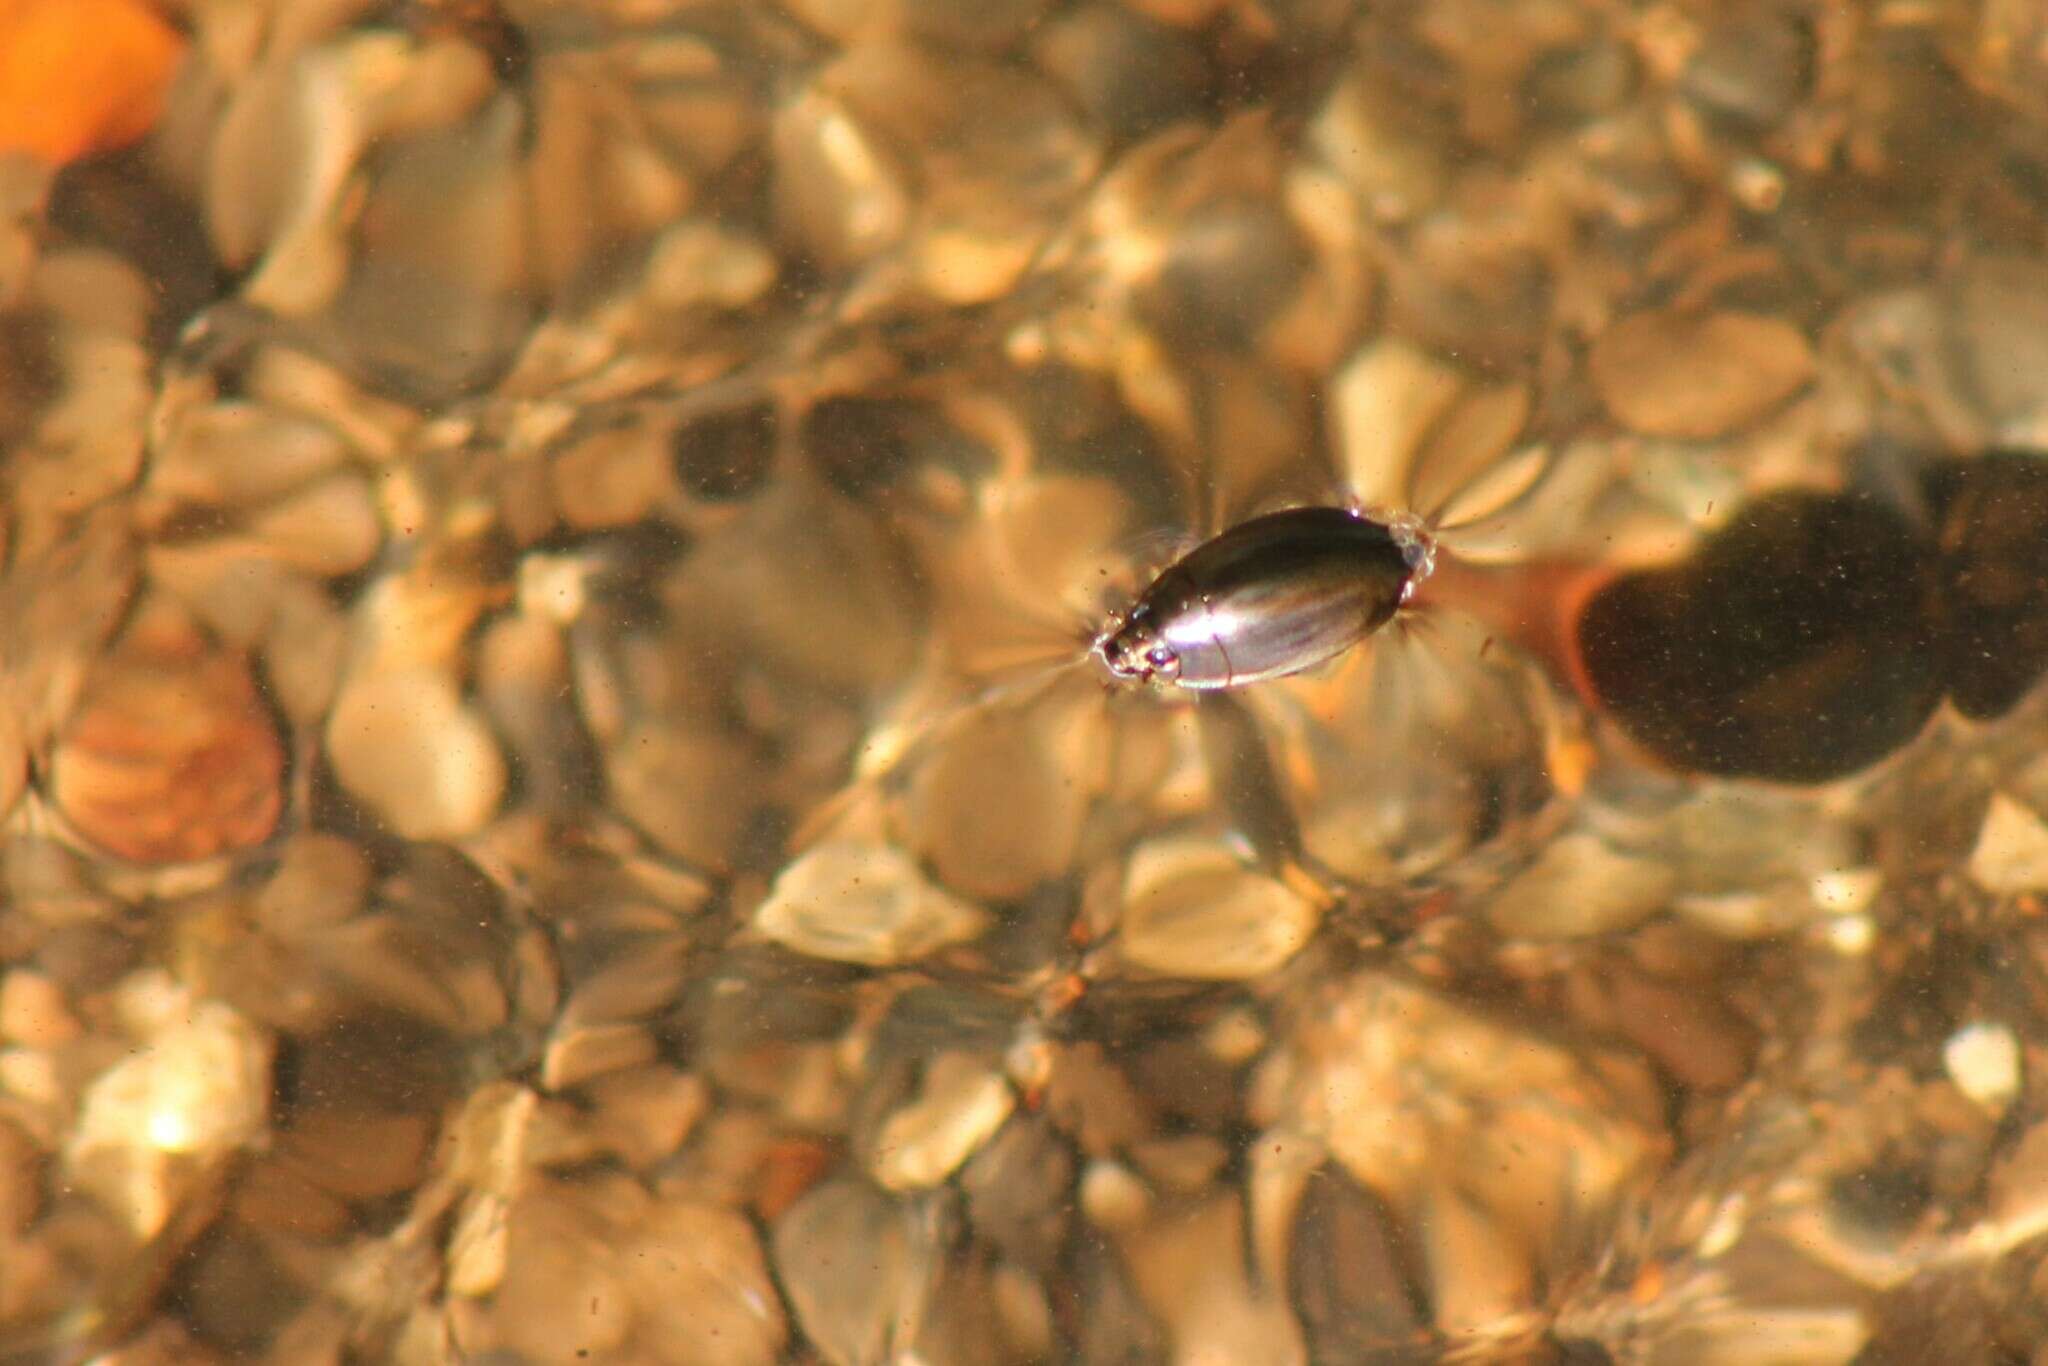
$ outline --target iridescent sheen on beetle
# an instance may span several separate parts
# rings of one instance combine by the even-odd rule
[[[1311,669],[1353,648],[1393,618],[1433,569],[1434,541],[1419,519],[1406,516],[1376,518],[1345,507],[1306,507],[1259,516],[1227,530],[1185,554],[1156,577],[1129,610],[1114,618],[1094,642],[1094,651],[1115,678],[1204,690],[1228,689]]]

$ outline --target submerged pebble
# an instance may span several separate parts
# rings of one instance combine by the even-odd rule
[[[614,0],[563,7],[475,0],[178,5],[189,56],[147,138],[59,169],[0,165],[0,1344],[38,1359],[928,1363],[1847,1359],[1917,1342],[1988,1360],[2040,1341],[2038,1050],[2043,970],[2044,372],[2042,25],[2016,6],[1922,7],[1242,4],[1226,0]],[[1391,621],[1204,700],[1108,677],[1088,643],[1192,550],[1277,511],[1431,523],[1438,567]]]
[[[980,934],[987,922],[983,911],[932,884],[906,855],[892,846],[838,842],[821,845],[801,855],[778,876],[767,898],[753,914],[758,931],[796,952],[837,961],[877,965],[910,961]]]
[[[51,799],[86,840],[120,858],[143,864],[187,863],[255,845],[269,836],[283,811],[285,756],[281,739],[244,658],[209,641],[172,614],[154,618],[133,629],[122,646],[95,667],[51,757],[49,783]]]

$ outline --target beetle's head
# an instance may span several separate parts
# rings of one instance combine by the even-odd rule
[[[1110,673],[1119,680],[1144,683],[1155,682],[1171,683],[1179,676],[1181,661],[1175,649],[1155,632],[1143,611],[1137,611],[1127,616],[1115,618],[1095,641],[1094,650]]]

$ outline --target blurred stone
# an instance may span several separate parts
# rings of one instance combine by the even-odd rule
[[[80,1025],[65,1001],[62,988],[49,977],[25,966],[6,970],[0,974],[0,1041],[32,1048],[49,1049],[71,1042],[80,1032]]]
[[[844,101],[821,89],[805,90],[779,112],[775,122],[775,155],[778,213],[788,231],[825,265],[839,269],[870,259],[899,240],[908,228],[913,208],[907,177],[890,148],[849,109]]]
[[[1199,1133],[1156,1137],[1133,1147],[1131,1155],[1134,1162],[1159,1188],[1177,1194],[1195,1194],[1210,1186],[1232,1158],[1231,1150],[1221,1141],[1209,1135]]]
[[[551,1039],[541,1059],[540,1085],[552,1092],[566,1089],[601,1075],[653,1061],[657,1043],[641,1025],[620,1024],[586,1026],[559,1033]]]
[[[583,1182],[539,1182],[508,1207],[504,1278],[490,1297],[490,1315],[460,1347],[471,1352],[507,1351],[545,1360],[615,1359],[703,1366],[774,1362],[788,1333],[755,1236],[745,1219],[725,1209],[689,1200],[654,1201],[638,1184],[619,1177],[599,1177]]]
[[[27,738],[19,710],[12,698],[0,699],[0,820],[4,820],[26,787],[28,776],[28,757]]]
[[[50,765],[50,795],[83,837],[118,857],[146,864],[191,862],[254,845],[269,836],[282,811],[284,756],[281,740],[243,660],[205,640],[174,615],[156,615],[135,627],[123,645],[88,676],[85,693],[59,740]]]
[[[1626,426],[1645,435],[1694,440],[1720,437],[1768,414],[1807,384],[1814,372],[1813,354],[1803,334],[1786,322],[1764,316],[1732,312],[1691,315],[1668,311],[1638,313],[1616,323],[1598,338],[1589,357],[1589,375],[1608,410]]]
[[[167,999],[165,1008],[179,1010],[179,1018],[154,1034],[136,1053],[101,1074],[84,1094],[78,1124],[65,1146],[64,1165],[70,1180],[94,1196],[141,1240],[152,1236],[241,1149],[262,1137],[268,1118],[271,1089],[272,1041],[226,1007],[214,1002],[174,1004]]]
[[[1762,4],[1738,8],[1709,27],[1700,46],[1687,63],[1680,81],[1681,90],[1710,114],[1744,130],[1766,128],[1781,121],[1801,99],[1814,62],[1812,35],[1797,16]]]
[[[1051,217],[1088,183],[1096,167],[1096,150],[1049,86],[1019,71],[958,53],[945,55],[905,42],[874,39],[854,45],[818,73],[810,88],[782,111],[776,126],[776,199],[785,228],[829,268],[858,264],[902,240],[909,272],[925,291],[952,304],[992,300],[1017,280],[1051,227]]]
[[[1075,1163],[1070,1149],[1048,1124],[1028,1114],[1013,1116],[963,1167],[960,1180],[968,1202],[968,1213],[979,1235],[1025,1266],[1048,1269],[1057,1255],[1070,1216]]]
[[[348,457],[348,445],[336,430],[309,417],[246,401],[221,401],[176,414],[153,449],[147,486],[153,494],[175,503],[245,505],[266,502],[332,470]]]
[[[383,533],[371,495],[360,476],[342,473],[318,480],[249,519],[248,535],[278,561],[319,577],[335,577],[359,571],[370,561],[382,543]]]
[[[1120,4],[1092,3],[1074,7],[1040,25],[1031,38],[1031,52],[1040,66],[1067,86],[1083,109],[1120,139],[1135,139],[1198,113],[1210,83],[1210,74],[1200,45],[1183,30],[1158,23]]]
[[[1594,834],[1573,834],[1551,843],[1536,859],[1501,888],[1487,907],[1488,919],[1502,935],[1541,939],[1566,939],[1592,936],[1628,928],[1665,907],[1677,881],[1667,864],[1620,855]]]
[[[1123,1242],[1133,1284],[1174,1345],[1174,1359],[1184,1361],[1227,1360],[1253,1366],[1292,1366],[1307,1360],[1299,1329],[1287,1307],[1268,1286],[1254,1284],[1244,1260],[1243,1212],[1236,1198],[1224,1194],[1183,1214],[1163,1217],[1125,1234]]]
[[[625,733],[607,749],[605,769],[613,797],[622,813],[644,829],[659,847],[699,867],[713,869],[725,867],[756,805],[753,795],[761,777],[752,757],[740,743],[681,717],[649,721]]]
[[[905,854],[890,846],[836,842],[821,845],[803,854],[780,873],[769,895],[754,914],[754,926],[762,934],[796,952],[839,961],[880,966],[912,960],[980,934],[987,923],[982,911],[929,883]]]
[[[1064,761],[1068,756],[1034,715],[994,710],[959,723],[913,774],[906,816],[912,843],[925,854],[943,885],[971,897],[993,901],[1018,897],[1070,867],[1085,812],[1085,793]]]
[[[1215,980],[1235,980],[1260,976],[1284,964],[1309,940],[1319,919],[1316,907],[1281,883],[1246,869],[1228,850],[1211,842],[1192,840],[1158,840],[1136,848],[1125,873],[1124,904],[1120,922],[1122,951],[1134,964],[1165,976]]]
[[[1397,92],[1381,87],[1362,71],[1349,76],[1333,89],[1311,128],[1312,144],[1359,198],[1372,218],[1384,221],[1406,221],[1427,210],[1446,191],[1453,149],[1450,132],[1434,125],[1427,111],[1403,102]]]
[[[1571,1241],[1565,1230],[1641,1188],[1660,1168],[1667,1148],[1654,1079],[1643,1065],[1615,1053],[1579,1055],[1416,985],[1369,973],[1353,979],[1328,1010],[1264,1065],[1256,1086],[1259,1113],[1324,1140],[1335,1159],[1417,1228],[1433,1265],[1442,1257],[1446,1293],[1460,1299],[1463,1326],[1523,1307],[1536,1270],[1525,1263],[1540,1248],[1560,1255]],[[1499,1253],[1473,1262],[1475,1238]]]
[[[915,1318],[931,1268],[906,1225],[905,1216],[892,1201],[864,1184],[840,1179],[819,1185],[789,1209],[775,1225],[772,1247],[779,1280],[809,1341],[832,1366],[854,1366],[888,1360],[899,1335]]]
[[[1954,284],[1956,316],[1954,330],[1963,381],[1982,408],[1985,422],[1995,441],[2040,447],[2048,444],[2048,382],[2041,377],[2048,360],[2048,273],[2036,259],[2014,256],[1983,256],[1971,260]]]
[[[1993,796],[1967,867],[1973,881],[1995,895],[2019,895],[2048,888],[2048,823],[2033,811],[2001,793]]]
[[[594,1110],[591,1125],[594,1134],[634,1170],[650,1168],[676,1151],[711,1104],[709,1089],[700,1078],[657,1065],[598,1075],[583,1086]]]
[[[667,591],[668,606],[678,617],[716,631],[745,651],[750,666],[784,673],[826,688],[874,688],[900,679],[915,661],[919,626],[913,589],[892,546],[876,527],[844,500],[816,487],[789,480],[746,504],[737,516],[695,543]]]
[[[925,1189],[943,1182],[1006,1122],[1014,1106],[1014,1096],[1003,1077],[969,1054],[949,1053],[940,1055],[928,1066],[918,1098],[890,1115],[876,1135],[870,1169],[877,1183],[887,1190]]]
[[[367,858],[357,846],[335,836],[309,833],[294,836],[283,847],[276,871],[257,896],[255,911],[266,930],[287,936],[342,923],[360,910],[369,891],[371,871]]]
[[[484,720],[464,702],[452,678],[421,668],[357,675],[344,685],[326,725],[326,750],[342,783],[398,834],[412,839],[449,839],[475,832],[495,813],[508,777],[502,753]]]
[[[1455,1190],[1433,1190],[1415,1216],[1416,1235],[1429,1279],[1433,1319],[1438,1330],[1450,1338],[1483,1336],[1513,1322],[1534,1299],[1536,1275],[1527,1249],[1495,1216]]]
[[[1339,1172],[1317,1171],[1306,1184],[1291,1230],[1287,1265],[1292,1304],[1300,1318],[1312,1360],[1356,1359],[1375,1352],[1387,1352],[1410,1340],[1421,1324],[1403,1261],[1404,1249],[1386,1207]]]
[[[1944,1063],[1951,1079],[1963,1094],[1995,1116],[2002,1116],[2021,1092],[2023,1080],[2021,1044],[2010,1028],[1996,1022],[1980,1022],[1967,1025],[1949,1038],[1943,1048]]]
[[[775,257],[758,241],[716,224],[693,219],[674,225],[661,234],[650,248],[645,274],[647,295],[659,307],[678,309],[705,304],[734,309],[752,303],[774,283],[778,267]]]
[[[28,1135],[13,1122],[0,1117],[0,1239],[10,1239],[28,1228],[38,1215],[43,1203],[43,1170],[45,1157]]]
[[[705,415],[680,427],[671,439],[675,474],[686,491],[709,500],[722,501],[744,497],[755,491],[768,476],[775,455],[778,421],[774,407],[764,402],[745,407]]]

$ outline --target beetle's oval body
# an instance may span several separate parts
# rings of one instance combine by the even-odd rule
[[[1420,525],[1401,518],[1382,522],[1344,508],[1310,506],[1257,517],[1217,535],[1170,565],[1098,639],[1094,648],[1114,676],[1135,681],[1158,681],[1189,689],[1223,689],[1300,672],[1330,660],[1355,646],[1390,620],[1431,567],[1432,545]]]

